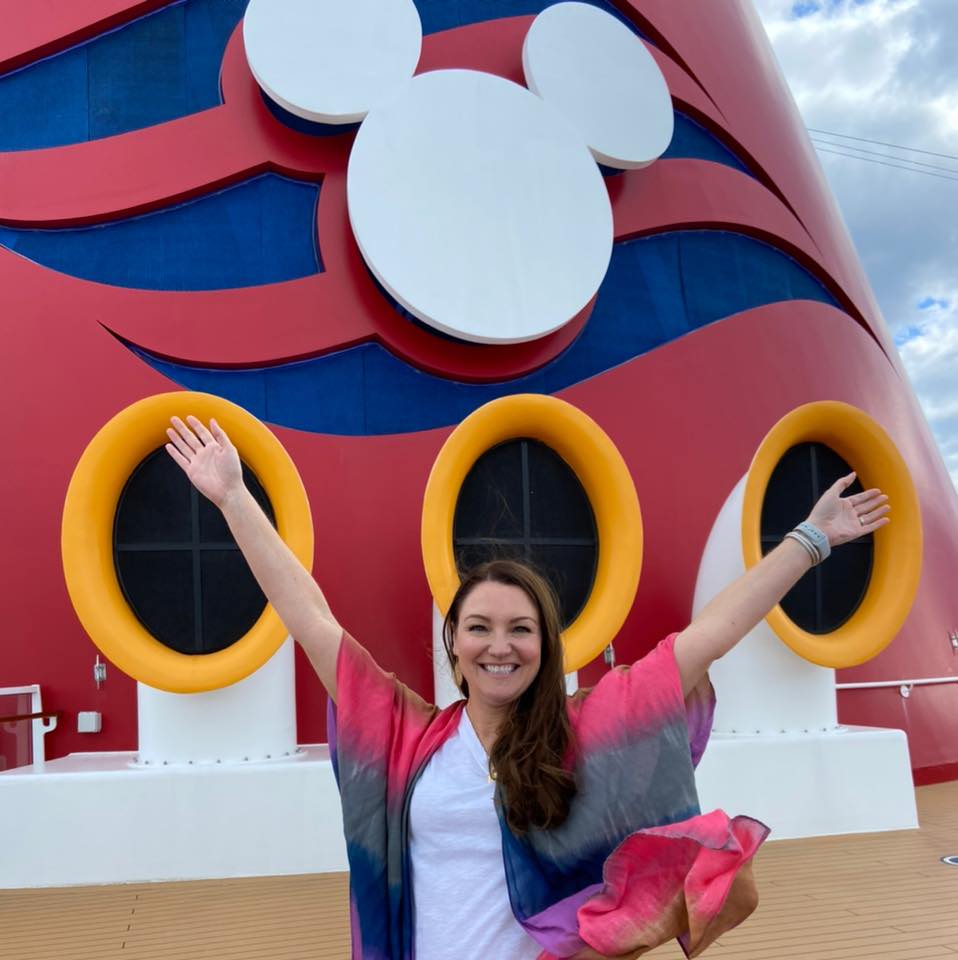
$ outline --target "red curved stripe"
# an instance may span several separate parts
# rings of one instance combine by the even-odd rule
[[[370,280],[349,229],[345,206],[344,177],[352,136],[313,137],[287,129],[268,112],[246,61],[239,27],[227,45],[222,74],[224,105],[188,117],[104,140],[50,149],[0,155],[0,180],[8,187],[0,203],[0,220],[9,224],[50,226],[87,223],[154,209],[270,169],[307,180],[325,179],[318,210],[318,230],[325,274],[261,288],[189,293],[120,290],[98,285],[84,295],[84,280],[70,280],[80,301],[87,297],[107,328],[161,356],[190,363],[224,366],[274,363],[314,355],[374,338],[405,359],[433,373],[469,380],[509,379],[541,366],[568,346],[581,329],[590,307],[562,330],[536,343],[491,348],[442,340],[402,319],[384,300]],[[781,190],[798,217],[772,191],[737,171],[704,161],[670,159],[610,180],[618,237],[690,227],[727,227],[762,237],[793,254],[829,286],[843,305],[876,334],[867,286],[853,283],[858,260],[837,255],[833,231],[808,229],[820,204],[821,189]],[[759,172],[779,184],[802,183],[806,161],[788,163],[787,151],[769,151],[769,126],[755,132],[755,119],[741,109],[740,81],[711,69],[714,58],[728,63],[722,27],[727,19],[702,6],[644,2],[641,19],[655,30],[683,38],[679,58],[695,72],[693,77],[661,50],[649,47],[667,78],[674,100],[740,151],[763,162]],[[522,83],[521,46],[532,16],[469,25],[425,37],[419,72],[456,66],[486,70]],[[117,11],[121,4],[89,0],[86,10]],[[789,125],[777,100],[773,118],[778,127]]]
[[[704,3],[692,0],[624,0],[651,29],[651,34],[668,38],[676,57],[708,94],[725,119],[725,129],[759,172],[788,203],[820,250],[822,267],[838,282],[893,364],[902,372],[898,356],[790,92],[779,69],[760,20],[750,0],[727,0],[721,3]],[[765,50],[764,58],[755,54]]]
[[[0,38],[0,74],[53,54],[146,14],[167,4],[169,0],[74,0],[58,4],[5,0],[0,5],[0,22],[4,26]]]

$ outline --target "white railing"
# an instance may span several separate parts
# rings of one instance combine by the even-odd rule
[[[958,683],[958,676],[949,676],[945,677],[878,681],[868,681],[848,683],[836,683],[836,690],[863,689],[892,688],[897,687],[902,697],[906,698],[910,696],[912,688],[916,686],[921,686]]]

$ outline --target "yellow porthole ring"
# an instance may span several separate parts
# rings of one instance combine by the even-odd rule
[[[865,595],[857,610],[840,628],[819,636],[800,629],[778,605],[766,618],[776,635],[801,657],[823,666],[837,668],[855,666],[875,656],[892,641],[910,611],[920,579],[922,551],[922,526],[918,497],[906,464],[886,432],[871,417],[851,405],[834,401],[822,401],[800,406],[777,423],[762,442],[754,458],[746,482],[742,519],[742,548],[746,569],[761,560],[760,529],[762,507],[771,475],[787,449],[806,441],[826,444],[856,471],[864,488],[879,487],[889,496],[892,522],[875,533],[872,573]]]
[[[445,614],[460,582],[453,552],[453,523],[457,497],[468,472],[483,453],[500,443],[524,437],[538,440],[553,449],[574,471],[591,504],[597,526],[598,558],[594,583],[585,607],[563,633],[566,672],[571,672],[590,662],[613,640],[629,612],[635,596],[641,568],[643,539],[641,514],[630,472],[613,442],[591,418],[573,406],[554,397],[526,394],[502,398],[488,403],[466,418],[450,435],[434,463],[425,491],[422,521],[422,551],[427,578],[437,606]]]
[[[69,595],[83,627],[105,656],[130,676],[156,688],[179,693],[199,692],[227,686],[248,676],[269,659],[288,635],[278,616],[269,604],[248,632],[229,648],[206,655],[183,655],[161,644],[142,626],[129,607],[118,582],[113,556],[113,525],[118,500],[133,470],[145,457],[168,441],[165,432],[171,416],[192,414],[205,421],[215,416],[262,484],[273,506],[278,532],[303,564],[312,567],[313,529],[306,492],[294,464],[276,437],[247,411],[219,397],[201,393],[175,392],[148,397],[121,411],[98,432],[81,456],[69,485],[64,507],[61,537],[62,560]]]

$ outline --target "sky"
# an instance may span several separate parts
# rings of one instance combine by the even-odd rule
[[[958,0],[754,0],[807,127],[847,136],[812,133],[820,158],[888,324],[936,438],[952,479],[958,489]],[[852,136],[929,151],[924,154],[848,139]],[[925,164],[924,174],[887,167],[884,162],[912,168],[907,159]],[[867,157],[870,162],[835,155],[832,150]]]

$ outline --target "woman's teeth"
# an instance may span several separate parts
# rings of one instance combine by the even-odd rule
[[[481,668],[487,672],[499,675],[504,675],[512,672],[517,669],[516,665],[500,665],[482,664]]]

